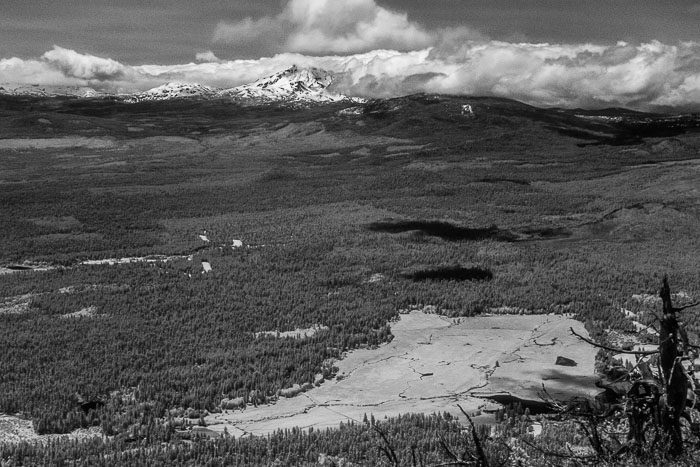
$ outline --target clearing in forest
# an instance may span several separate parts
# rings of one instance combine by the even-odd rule
[[[495,406],[484,397],[507,394],[523,399],[538,401],[543,382],[551,396],[563,398],[596,394],[594,364],[596,349],[572,336],[569,331],[570,326],[583,335],[587,335],[582,323],[560,315],[506,315],[465,318],[450,318],[413,311],[392,325],[393,341],[378,348],[352,351],[338,363],[339,373],[335,379],[292,398],[279,400],[274,404],[229,411],[208,416],[205,420],[210,430],[238,436],[249,434],[262,435],[281,429],[298,426],[320,428],[337,426],[341,422],[362,421],[364,415],[372,413],[376,418],[389,417],[407,413],[448,411],[459,417],[458,403],[472,413]],[[562,366],[555,363],[559,356],[573,359],[577,366]]]

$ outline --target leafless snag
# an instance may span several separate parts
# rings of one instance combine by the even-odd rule
[[[471,429],[472,437],[475,447],[476,453],[476,467],[489,467],[488,460],[484,451],[475,426],[471,418],[459,404],[457,405],[460,410],[465,416],[470,425]]]
[[[433,465],[433,467],[459,466],[472,467],[490,467],[489,461],[484,449],[483,445],[473,421],[466,411],[458,404],[459,409],[465,416],[470,426],[474,453],[468,445],[461,455],[457,454],[448,444],[442,435],[439,438],[441,447],[449,458],[449,461]],[[378,448],[386,457],[391,466],[397,467],[401,465],[398,456],[387,435],[377,422],[370,427],[380,436],[382,443]],[[412,463],[413,467],[423,467],[423,462],[416,457],[415,445],[411,449]],[[506,457],[504,461],[497,465],[497,467],[504,467],[510,458]],[[504,444],[505,449],[510,451],[510,447]]]
[[[599,348],[613,352],[624,354],[641,355],[650,355],[657,354],[660,352],[658,350],[648,351],[633,351],[616,348],[597,343],[575,332],[571,326],[570,331],[573,335],[595,347]]]
[[[442,436],[440,436],[440,444],[443,449],[447,455],[451,459],[450,461],[438,464],[434,467],[459,466],[474,466],[474,460],[469,461],[464,459],[465,456],[460,456],[453,451]]]
[[[469,424],[471,431],[472,442],[474,446],[473,453],[468,445],[462,455],[458,455],[447,443],[444,438],[440,437],[440,444],[450,460],[446,462],[434,465],[434,467],[459,466],[478,467],[489,467],[490,463],[483,447],[483,442],[479,436],[472,419],[466,411],[458,404],[457,406],[466,418]],[[499,463],[497,467],[504,467],[510,460],[510,453],[503,461]],[[503,448],[508,451],[512,452],[509,446],[503,443]]]
[[[537,394],[541,400],[547,404],[550,408],[559,412],[564,412],[567,408],[566,404],[560,401],[555,399],[549,392],[546,388],[544,382],[542,382],[542,392]]]
[[[590,461],[597,460],[598,456],[596,455],[590,455],[586,456],[578,455],[572,451],[570,447],[567,447],[567,452],[563,453],[547,450],[535,444],[530,442],[525,439],[521,439],[521,441],[532,449],[547,457],[561,458],[562,459],[573,460]]]
[[[689,378],[681,362],[684,350],[690,348],[687,335],[676,315],[677,309],[672,306],[670,289],[668,279],[665,275],[659,295],[662,300],[663,314],[660,325],[659,338],[660,365],[662,370],[665,395],[661,402],[661,422],[665,431],[670,437],[671,445],[670,454],[679,454],[683,453],[683,438],[680,421],[686,407],[689,384]]]
[[[377,425],[379,424],[374,424],[372,427],[380,436],[382,439],[384,444],[378,448],[386,455],[386,456],[391,464],[396,467],[400,467],[400,464],[398,458],[394,449],[383,430]]]
[[[676,456],[682,454],[684,450],[683,432],[681,422],[682,417],[690,420],[689,410],[687,399],[689,390],[694,388],[693,380],[686,371],[683,362],[694,358],[693,351],[697,350],[698,346],[691,345],[682,323],[676,313],[700,305],[698,302],[678,307],[673,306],[668,278],[664,276],[659,294],[662,302],[662,316],[656,315],[659,320],[658,350],[648,351],[629,351],[596,343],[570,329],[573,335],[595,347],[621,354],[631,354],[643,357],[658,354],[658,377],[653,376],[647,361],[639,360],[636,365],[643,377],[629,382],[629,375],[624,376],[629,387],[624,394],[619,394],[624,401],[624,409],[629,425],[626,442],[618,449],[610,449],[610,440],[604,442],[599,433],[600,418],[592,413],[585,417],[585,423],[581,419],[577,421],[601,459],[611,460],[620,459],[626,452],[632,452],[638,457],[650,455],[663,457],[667,455]],[[668,442],[668,449],[659,450],[659,445],[664,441]],[[653,438],[649,439],[651,433]]]

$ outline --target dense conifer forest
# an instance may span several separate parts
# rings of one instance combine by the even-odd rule
[[[105,437],[86,441],[52,441],[45,445],[0,443],[0,463],[13,465],[310,465],[324,455],[363,465],[384,462],[383,442],[369,422],[350,424],[336,430],[279,432],[266,438],[210,439],[191,430],[206,413],[222,411],[222,399],[253,405],[269,403],[294,384],[311,386],[336,377],[335,362],[352,349],[375,347],[392,340],[390,325],[407,307],[431,305],[443,316],[466,317],[489,313],[566,313],[585,323],[593,339],[606,343],[647,338],[620,309],[633,310],[640,322],[652,325],[658,303],[633,296],[656,293],[662,273],[668,273],[682,304],[700,296],[697,177],[698,137],[695,119],[667,120],[651,115],[626,124],[579,116],[574,111],[544,110],[501,99],[420,96],[368,103],[360,116],[343,116],[341,104],[292,110],[278,107],[247,108],[219,103],[183,102],[123,104],[93,100],[38,99],[3,96],[0,100],[0,261],[0,278],[0,412],[29,419],[38,434],[68,433],[78,428],[100,427]],[[463,450],[470,439],[450,416],[410,415],[380,422],[403,464],[432,465],[449,460],[441,443]],[[495,425],[504,432],[526,432],[522,409]],[[316,327],[320,331],[303,339],[277,337],[275,333]],[[692,339],[700,332],[700,320],[691,313],[684,317]],[[489,441],[488,454],[495,460],[506,451]],[[460,110],[467,101],[476,116],[466,118]],[[560,434],[551,433],[551,443],[561,443]]]

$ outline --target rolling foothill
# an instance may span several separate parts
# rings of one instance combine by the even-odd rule
[[[352,98],[330,91],[331,75],[322,70],[294,67],[233,89],[173,82],[141,93],[110,95],[80,89],[18,88],[0,90],[0,464],[6,465],[274,465],[376,465],[387,460],[379,428],[402,465],[429,465],[450,461],[443,445],[460,452],[473,442],[460,431],[469,413],[484,439],[531,437],[543,385],[558,399],[596,395],[596,374],[614,365],[611,356],[574,337],[569,329],[604,345],[632,348],[657,341],[658,285],[667,273],[679,307],[700,299],[700,115],[647,113],[618,109],[539,108],[506,98],[429,94],[379,99]],[[586,445],[572,422],[538,419],[544,446]],[[691,342],[700,334],[698,314],[682,314]],[[494,440],[484,445],[491,460],[510,455]],[[523,444],[518,448],[541,463],[545,456]]]

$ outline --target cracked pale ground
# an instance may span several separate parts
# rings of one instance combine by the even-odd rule
[[[10,415],[0,414],[0,443],[15,443],[26,442],[46,444],[52,441],[65,440],[83,441],[94,438],[102,438],[102,432],[100,427],[91,427],[87,429],[78,429],[68,434],[54,434],[40,435],[35,432],[32,421]]]
[[[321,428],[337,426],[340,422],[359,421],[371,413],[378,419],[414,412],[429,413],[446,411],[460,416],[457,404],[473,413],[492,404],[476,396],[508,393],[524,399],[539,400],[543,382],[551,396],[560,397],[595,394],[594,360],[596,349],[572,336],[568,330],[571,326],[580,334],[587,335],[582,323],[559,315],[509,315],[451,319],[414,310],[392,325],[393,341],[377,349],[353,351],[336,364],[344,378],[338,378],[290,399],[281,399],[274,404],[212,414],[205,419],[209,429],[219,433],[225,431],[234,436],[270,433],[280,428],[307,427]],[[569,357],[578,363],[576,367],[555,366],[557,356]]]

